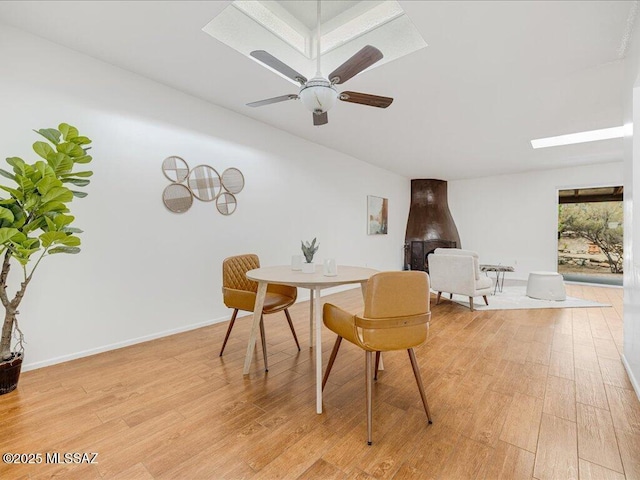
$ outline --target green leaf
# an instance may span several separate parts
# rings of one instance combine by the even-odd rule
[[[47,252],[50,254],[64,253],[71,254],[75,254],[79,253],[81,249],[77,247],[71,247],[62,246],[58,247],[54,247]]]
[[[16,175],[16,182],[22,191],[23,192],[28,195],[31,191],[32,192],[35,187],[34,183],[33,182],[28,176],[24,175]]]
[[[53,219],[54,223],[58,230],[72,223],[75,218],[75,217],[70,215],[58,214]]]
[[[58,229],[56,225],[49,217],[45,217],[45,219],[48,229],[48,231],[57,231]]]
[[[15,181],[15,176],[11,173],[3,169],[0,169],[0,175]]]
[[[88,185],[90,182],[90,180],[86,179],[70,178],[66,178],[61,181],[64,183],[71,183],[77,186],[83,187]]]
[[[49,165],[54,171],[56,175],[60,175],[65,173],[69,173],[73,167],[73,160],[67,155],[63,153],[55,153],[48,156],[47,161]]]
[[[34,249],[36,250],[40,248],[40,240],[37,238],[27,238],[21,242],[21,246],[24,248],[30,249]]]
[[[47,176],[53,176],[54,174],[52,170],[51,169],[47,169],[48,165],[46,162],[41,161],[37,161],[34,165],[34,167],[35,171],[39,173],[39,175],[43,178]]]
[[[84,136],[78,136],[76,137],[68,140],[79,145],[84,145],[89,144],[92,142],[91,141],[88,137]]]
[[[59,130],[62,134],[65,141],[78,137],[79,131],[78,133],[78,129],[65,123],[61,123],[58,127]]]
[[[12,196],[13,197],[20,201],[21,201],[25,198],[24,197],[23,193],[16,189],[15,189],[1,185],[0,184],[0,189],[4,190],[11,194]]]
[[[46,142],[38,141],[33,144],[33,150],[41,157],[46,160],[48,155],[49,155],[55,152],[54,151],[51,146],[47,143]]]
[[[93,158],[89,155],[85,155],[81,157],[74,158],[74,162],[79,164],[83,164],[90,163],[92,159]]]
[[[27,238],[25,234],[19,231],[18,232],[18,233],[11,238],[11,242],[14,244],[23,244],[21,243],[28,239]]]
[[[29,233],[42,227],[45,223],[44,217],[40,217],[36,219],[25,225],[21,230],[25,233]],[[63,205],[65,204],[60,204]]]
[[[74,247],[78,246],[82,243],[81,242],[80,238],[71,235],[67,235],[65,239],[60,242],[62,244],[69,247]]]
[[[45,232],[40,235],[39,238],[44,248],[48,248],[50,246],[55,243],[60,243],[66,239],[67,235],[63,232],[49,231],[50,232]]]
[[[80,229],[75,227],[64,227],[60,230],[66,233],[83,233],[83,230]]]
[[[88,194],[89,193],[78,191],[72,191],[73,196],[74,196],[78,198],[85,198]]]
[[[17,229],[13,228],[9,228],[3,227],[4,228],[0,228],[0,244],[4,244],[11,240],[13,238],[20,233]]]
[[[93,173],[92,171],[82,171],[78,172],[73,172],[61,175],[61,178],[77,177],[84,178],[90,177],[94,174]]]
[[[9,165],[13,166],[16,173],[20,173],[24,171],[25,165],[25,161],[18,157],[10,157],[6,159],[6,160]]]
[[[23,207],[26,211],[30,211],[34,209],[38,206],[40,199],[40,197],[36,195],[32,195],[28,196],[26,201],[23,203]]]
[[[59,142],[61,134],[58,130],[49,128],[50,129],[47,129],[33,130],[37,133],[41,135],[52,143],[57,145]]]
[[[9,209],[2,207],[0,207],[0,220],[5,220],[9,222],[13,222],[15,218],[13,212]]]
[[[68,202],[72,200],[74,194],[70,190],[65,187],[54,186],[44,195],[42,196],[41,201],[43,205],[50,202]]]
[[[40,213],[57,212],[66,212],[68,211],[68,207],[63,203],[59,202],[48,202],[48,203],[42,206],[39,210]]]
[[[72,157],[82,157],[85,153],[82,147],[71,142],[62,143],[57,145],[57,151],[68,155]]]
[[[61,187],[63,183],[54,177],[45,177],[36,184],[36,187],[39,193],[44,196],[54,187]]]

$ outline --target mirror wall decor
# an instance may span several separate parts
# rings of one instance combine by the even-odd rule
[[[216,206],[219,212],[224,215],[231,215],[235,211],[237,203],[235,196],[231,193],[226,192],[222,192],[216,200]]]
[[[201,201],[213,201],[219,195],[221,188],[221,183],[219,174],[214,168],[207,165],[200,165],[191,170],[188,177],[188,185],[194,196]]]
[[[162,196],[165,206],[171,211],[175,213],[182,213],[188,210],[191,206],[193,202],[193,196],[190,190],[185,185],[178,183],[172,183],[165,188]]]
[[[170,156],[163,161],[162,168],[164,174],[170,181],[180,183],[184,181],[189,174],[189,168],[186,162],[181,157],[175,156]]]
[[[241,192],[244,186],[244,177],[242,173],[236,168],[227,168],[223,173],[221,178],[222,184],[227,191],[232,194],[237,194]]]
[[[245,185],[244,176],[240,170],[234,167],[227,168],[220,176],[216,169],[208,165],[202,164],[197,166],[190,170],[187,163],[181,156],[169,156],[162,162],[162,170],[166,178],[173,182],[164,189],[162,197],[165,207],[175,213],[182,213],[189,209],[193,203],[193,198],[206,202],[211,202],[215,200],[217,210],[223,215],[228,216],[235,212],[237,205],[236,195],[242,191]]]

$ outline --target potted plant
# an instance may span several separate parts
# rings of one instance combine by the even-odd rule
[[[313,263],[313,257],[319,248],[319,244],[316,245],[316,238],[314,238],[311,243],[307,242],[301,241],[301,248],[305,258],[306,262],[302,266],[302,271],[305,273],[315,273],[315,267]]]
[[[24,354],[24,338],[17,321],[18,309],[35,271],[44,257],[55,254],[75,254],[79,252],[80,238],[76,235],[82,231],[71,226],[75,218],[69,212],[68,204],[76,197],[83,198],[87,193],[69,189],[88,185],[92,171],[74,171],[75,166],[90,163],[92,158],[87,152],[91,139],[80,135],[75,127],[62,123],[57,129],[49,128],[35,131],[48,141],[38,141],[33,144],[33,150],[41,159],[30,164],[17,157],[6,158],[7,163],[12,167],[13,173],[0,168],[0,174],[11,181],[11,185],[0,185],[5,194],[0,196],[0,255],[2,262],[0,273],[0,297],[5,313],[0,340],[0,395],[14,390],[17,385]],[[12,282],[16,290],[12,297],[8,289],[9,272],[21,272],[20,282]]]

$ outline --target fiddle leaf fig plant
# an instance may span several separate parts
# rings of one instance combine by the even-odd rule
[[[41,159],[29,164],[17,156],[5,159],[12,171],[0,169],[0,175],[11,181],[9,185],[0,184],[0,255],[2,262],[0,273],[0,299],[5,311],[0,340],[0,362],[12,359],[16,353],[23,353],[23,335],[17,324],[18,308],[36,269],[45,257],[56,254],[75,254],[79,252],[81,230],[72,226],[75,219],[70,213],[68,205],[73,199],[86,197],[87,193],[74,189],[89,185],[93,172],[85,170],[77,171],[78,166],[91,162],[92,157],[87,154],[91,140],[85,136],[81,136],[75,127],[62,123],[56,128],[42,129],[35,131],[47,141],[36,141],[33,145],[33,150]],[[21,279],[14,296],[9,295],[7,282],[12,269],[21,269]],[[15,335],[17,352],[13,350],[12,340]]]
[[[301,248],[307,263],[312,263],[313,257],[317,251],[319,247],[319,242],[316,246],[316,238],[314,238],[311,243],[302,241],[301,242]]]

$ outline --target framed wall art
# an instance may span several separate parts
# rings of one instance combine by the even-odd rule
[[[389,199],[375,196],[367,196],[367,216],[368,234],[370,235],[387,234],[388,228],[388,200]]]

